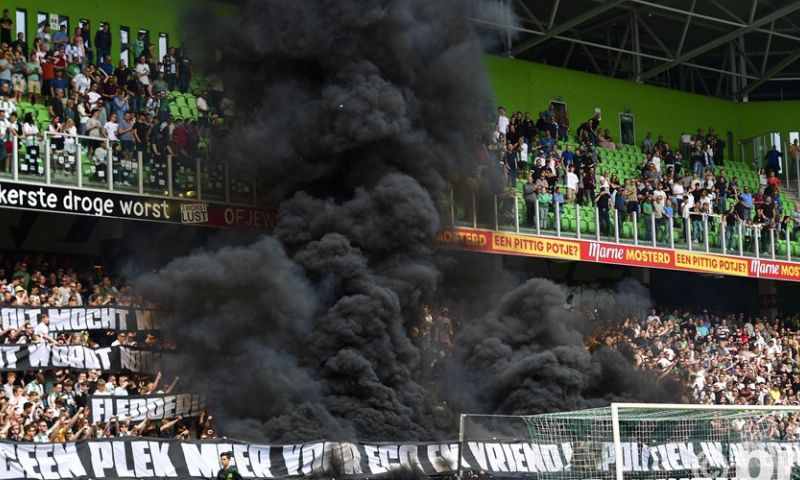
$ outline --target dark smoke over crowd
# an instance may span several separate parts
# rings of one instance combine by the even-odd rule
[[[568,292],[547,280],[532,280],[518,287],[509,276],[435,248],[441,205],[452,182],[474,181],[478,167],[474,154],[493,104],[490,85],[483,69],[480,44],[466,17],[482,13],[481,5],[461,0],[337,0],[326,1],[252,0],[230,19],[199,11],[187,12],[188,34],[209,53],[206,66],[220,75],[240,117],[214,155],[255,168],[279,215],[274,235],[247,245],[212,248],[175,260],[160,272],[139,280],[146,297],[175,312],[178,325],[185,333],[183,352],[174,368],[209,395],[222,429],[231,437],[283,442],[317,439],[418,440],[456,436],[452,422],[433,422],[446,404],[451,412],[530,413],[595,405],[614,398],[640,398],[652,387],[632,373],[617,354],[602,349],[590,354],[583,345],[583,333],[605,312],[565,308]],[[450,374],[440,388],[421,383],[422,356],[407,333],[424,302],[450,302],[463,320],[449,364]],[[610,294],[611,308],[622,308],[628,297]],[[646,307],[633,300],[630,308]],[[600,303],[586,295],[582,301]]]

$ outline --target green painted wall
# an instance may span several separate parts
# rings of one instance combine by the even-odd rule
[[[742,139],[773,131],[781,132],[783,138],[788,139],[788,131],[800,132],[800,101],[770,101],[768,102],[751,102],[739,104],[739,127],[742,134]]]
[[[637,144],[648,130],[655,134],[663,134],[668,142],[675,143],[682,131],[694,132],[699,127],[706,129],[712,125],[724,139],[728,131],[733,132],[735,156],[739,155],[738,140],[773,131],[780,131],[785,139],[790,131],[800,131],[800,101],[740,103],[698,95],[529,62],[488,55],[485,62],[494,87],[497,104],[506,106],[510,111],[531,111],[533,115],[546,108],[551,100],[561,96],[569,109],[572,129],[593,115],[595,107],[601,108],[603,115],[603,126],[609,129],[615,139],[619,140],[619,125],[618,116],[626,107],[635,115]]]
[[[737,134],[737,104],[728,101],[565,69],[534,63],[493,56],[486,56],[486,65],[495,90],[497,102],[513,111],[530,111],[534,115],[548,106],[550,101],[561,97],[569,109],[572,130],[593,115],[596,106],[602,110],[603,117],[602,126],[609,129],[614,139],[619,140],[619,114],[627,108],[635,117],[637,144],[649,130],[656,136],[662,134],[668,142],[675,144],[683,130],[692,133],[698,128],[706,129],[712,125],[723,138],[727,131]]]

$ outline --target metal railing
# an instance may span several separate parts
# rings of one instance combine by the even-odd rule
[[[696,213],[683,216],[677,213],[671,216],[631,212],[565,203],[541,203],[537,200],[525,202],[516,194],[477,194],[473,192],[466,194],[451,191],[447,208],[451,225],[507,231],[523,234],[641,246],[755,258],[766,258],[793,262],[797,252],[793,252],[793,244],[800,249],[800,227],[782,228],[780,222],[773,225],[761,224],[736,220],[735,224],[728,225],[724,216],[718,214]]]
[[[236,205],[253,205],[257,203],[255,176],[251,171],[232,169],[228,165],[203,155],[191,157],[174,156],[149,148],[139,148],[132,142],[111,141],[106,138],[45,132],[31,137],[14,137],[4,165],[0,166],[0,178],[17,182],[76,188],[95,191],[128,193],[147,196],[191,198]]]

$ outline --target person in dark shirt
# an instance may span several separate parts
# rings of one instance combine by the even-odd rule
[[[770,151],[766,154],[765,158],[767,162],[766,172],[768,176],[770,171],[774,172],[776,175],[780,174],[780,158],[783,156],[781,152],[777,150],[776,146],[774,144]]]
[[[243,480],[236,467],[236,466],[231,464],[232,452],[225,452],[220,455],[220,461],[221,467],[217,474],[216,479],[219,480]]]
[[[176,61],[178,68],[178,79],[179,89],[182,93],[186,93],[188,90],[192,75],[192,60],[188,57],[185,46],[183,47],[177,52]]]
[[[51,117],[56,117],[62,122],[66,121],[64,113],[64,105],[63,100],[64,94],[64,90],[57,89],[54,96],[50,97],[47,102],[48,111]]]
[[[521,130],[520,132],[528,145],[532,145],[533,138],[537,133],[536,127],[534,122],[530,116],[530,112],[526,112],[524,118],[521,123]]]
[[[544,112],[540,112],[539,117],[535,124],[536,128],[541,135],[542,133],[546,131],[547,127],[547,123],[544,117]]]
[[[507,181],[507,185],[512,188],[516,186],[517,172],[517,153],[515,148],[513,144],[509,143],[508,142],[504,160],[506,164],[507,174],[508,176]]]
[[[150,127],[144,114],[139,114],[133,128],[134,138],[136,150],[138,152],[146,152],[150,128]]]
[[[13,21],[10,17],[9,10],[4,8],[2,18],[0,18],[0,42],[5,43],[9,46],[12,42],[12,37]]]
[[[594,204],[597,206],[600,226],[600,231],[602,235],[607,236],[610,234],[610,225],[609,214],[610,200],[611,198],[606,187],[602,187],[600,192],[594,200]]]
[[[111,55],[112,41],[112,36],[110,32],[110,25],[104,21],[102,29],[96,32],[94,40],[97,51],[97,56],[98,62],[102,62],[106,57]]]
[[[523,135],[518,131],[517,131],[514,125],[510,124],[508,127],[508,131],[506,137],[507,141],[514,145],[517,145],[519,138]]]

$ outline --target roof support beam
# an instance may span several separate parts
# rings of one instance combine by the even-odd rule
[[[684,15],[688,15],[694,18],[706,20],[710,22],[718,23],[739,28],[750,27],[747,23],[714,0],[709,0],[722,9],[739,20],[737,21],[730,21],[722,18],[699,14],[694,12],[672,7],[651,1],[647,0],[629,0],[633,3],[644,5],[658,9]],[[793,35],[786,34],[776,31],[772,32],[775,36],[800,42],[800,37]],[[760,28],[762,24],[751,30],[763,33],[771,33],[766,29]],[[789,19],[780,19],[784,21]]]
[[[586,56],[588,57],[591,63],[595,69],[598,75],[603,75],[603,72],[593,55],[586,45],[582,44],[581,43],[581,47]]]
[[[562,63],[562,68],[566,68],[569,63],[570,60],[574,50],[574,48],[576,44],[574,43],[570,43],[567,53],[564,58],[563,65]]]
[[[692,18],[692,14],[694,11],[696,4],[696,0],[692,0],[692,2],[689,10],[689,14],[686,19],[675,55],[679,56],[682,52],[684,44],[688,31],[689,26]]]
[[[767,38],[765,50],[763,55],[761,71],[760,72],[762,76],[766,71],[767,64],[770,53],[772,38],[772,34],[770,33]],[[770,24],[771,26],[770,30],[774,29],[775,20]]]
[[[467,18],[475,24],[501,29],[504,31],[509,28],[516,31],[537,35],[545,35],[545,32],[539,31],[517,26],[510,26],[504,23],[500,23],[472,17]],[[588,41],[559,35],[553,38],[571,43],[604,49],[630,55],[636,53],[631,50]],[[733,76],[737,75],[735,72],[702,65],[684,62],[684,65],[707,71],[721,73],[728,76]],[[671,59],[661,56],[642,52],[640,55],[645,58],[661,61],[670,61]],[[759,77],[749,76],[747,77],[754,80]]]
[[[751,92],[776,75],[781,72],[791,64],[800,59],[800,51],[797,52],[786,57],[771,68],[759,78],[753,82],[749,84],[739,92],[736,95],[741,98],[746,96]]]
[[[558,10],[560,2],[560,0],[555,0],[554,6],[553,6],[549,20],[548,25],[548,30],[552,29]]]
[[[533,38],[523,42],[512,50],[512,55],[516,56],[549,40],[617,6],[628,0],[610,0],[603,4],[585,12],[572,18],[572,19],[549,30],[541,36]]]
[[[616,58],[613,64],[610,77],[614,77],[619,66],[624,51],[620,50],[617,54]],[[630,24],[628,24],[625,31],[624,31],[620,45],[620,49],[624,49],[629,37],[630,31]]]
[[[679,64],[683,63],[724,44],[775,20],[800,9],[800,2],[792,2],[782,8],[775,10],[744,27],[739,28],[729,33],[719,37],[677,57],[673,60],[662,64],[641,74],[641,79],[643,80],[651,78]]]
[[[545,30],[545,28],[541,21],[535,15],[527,6],[522,0],[515,0],[515,2],[518,6],[528,17],[540,30]]]
[[[641,26],[655,41],[664,52],[667,57],[671,58],[673,57],[672,53],[665,45],[661,40],[645,21],[640,17],[642,16],[637,16],[638,21]]]

